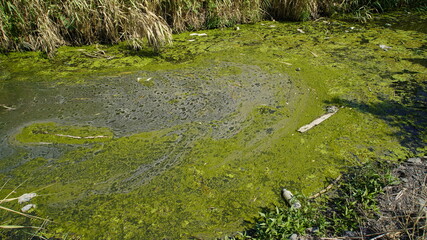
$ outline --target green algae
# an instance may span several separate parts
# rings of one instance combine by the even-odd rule
[[[252,25],[242,25],[239,31],[231,29],[206,30],[207,36],[190,41],[193,37],[186,33],[175,36],[175,45],[147,63],[129,63],[129,71],[146,70],[138,76],[145,80],[151,77],[150,73],[172,71],[171,76],[182,75],[181,81],[190,79],[184,91],[175,91],[176,98],[167,99],[168,105],[179,104],[203,91],[220,91],[206,86],[217,84],[238,103],[232,111],[215,119],[198,119],[151,131],[130,134],[106,141],[71,149],[56,159],[33,158],[7,173],[18,183],[30,177],[34,180],[21,191],[57,183],[41,191],[46,197],[39,200],[35,214],[51,217],[56,223],[49,226],[47,236],[63,236],[74,234],[84,239],[186,239],[191,238],[212,239],[244,229],[244,221],[251,221],[262,207],[284,204],[279,194],[282,187],[308,195],[315,193],[323,188],[324,179],[337,177],[346,166],[357,165],[373,159],[392,161],[414,154],[423,154],[426,150],[426,127],[422,97],[425,92],[426,67],[422,60],[426,58],[425,35],[415,31],[407,31],[376,25],[364,25],[324,19],[325,21],[297,23],[264,22]],[[327,105],[340,106],[338,113],[320,125],[303,134],[295,130],[323,114]],[[153,78],[153,85],[145,86],[154,91],[167,78]],[[255,89],[267,85],[256,100],[246,89]],[[126,66],[116,68],[106,65],[105,73],[124,70]],[[393,47],[387,51],[380,48],[380,43]],[[37,68],[26,72],[38,77]],[[202,77],[205,68],[212,73]],[[101,67],[94,70],[96,74],[103,71]],[[44,133],[33,141],[41,141]],[[74,67],[79,70],[77,61]]]
[[[102,142],[111,140],[113,137],[113,133],[107,128],[99,128],[91,126],[60,126],[55,123],[51,122],[45,123],[35,123],[29,126],[24,127],[21,132],[16,135],[15,139],[22,143],[49,144],[53,143],[70,144],[80,144],[96,142]]]

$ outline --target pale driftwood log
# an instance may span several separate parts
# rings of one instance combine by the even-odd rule
[[[323,122],[324,121],[329,118],[333,115],[338,111],[338,108],[334,106],[330,107],[328,107],[328,113],[323,115],[315,120],[308,124],[303,126],[297,130],[297,131],[302,133],[307,131]]]

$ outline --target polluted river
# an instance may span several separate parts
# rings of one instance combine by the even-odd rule
[[[335,179],[347,167],[374,160],[394,161],[426,153],[427,43],[427,17],[421,14],[401,12],[382,16],[367,24],[323,18],[310,22],[261,22],[249,25],[174,35],[174,44],[155,54],[148,50],[131,51],[125,45],[105,46],[62,47],[51,60],[40,53],[11,53],[0,56],[0,173],[2,198],[14,190],[16,196],[35,191],[38,196],[30,201],[38,207],[31,210],[31,214],[51,220],[47,227],[52,236],[84,239],[215,239],[241,231],[257,216],[261,208],[285,205],[280,193],[283,188],[309,197],[324,188],[326,179]],[[296,130],[327,114],[332,107],[335,114],[303,133]],[[18,221],[6,216],[1,221],[11,225]],[[11,208],[20,209],[22,205],[16,204]]]

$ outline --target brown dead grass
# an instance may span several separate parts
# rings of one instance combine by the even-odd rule
[[[427,157],[422,158],[414,158],[410,161],[405,162],[394,170],[393,173],[401,182],[395,185],[386,187],[385,192],[380,198],[380,210],[379,219],[369,221],[365,224],[365,228],[368,235],[380,237],[380,239],[398,240],[405,239],[416,240],[427,239]]]

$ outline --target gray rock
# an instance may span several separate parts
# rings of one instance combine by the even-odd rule
[[[422,162],[421,158],[409,158],[407,161],[411,163],[418,164],[422,164]]]
[[[296,234],[292,234],[289,239],[290,240],[298,240],[298,235]]]

